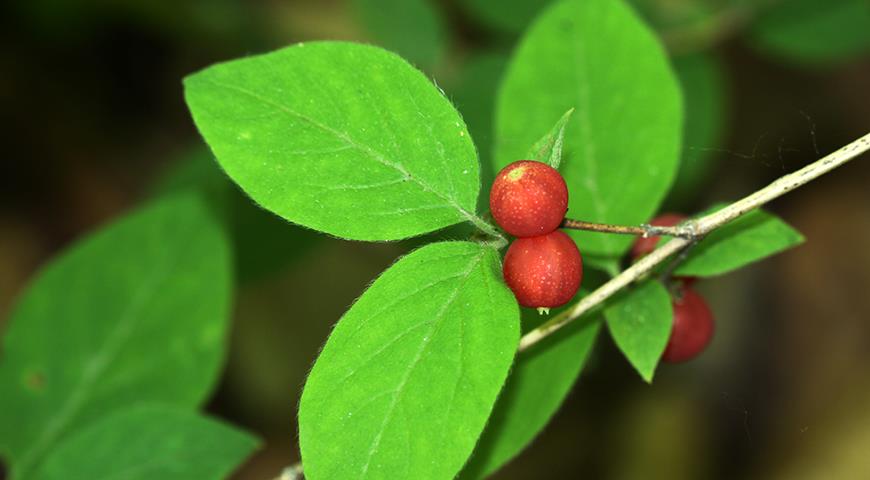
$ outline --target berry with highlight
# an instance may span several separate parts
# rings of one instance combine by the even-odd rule
[[[494,181],[490,195],[490,208],[495,221],[507,232],[516,237],[530,237],[548,234],[558,228],[565,216],[568,205],[568,190],[564,179],[558,171],[544,163],[528,160],[522,160],[512,163],[501,170]]]

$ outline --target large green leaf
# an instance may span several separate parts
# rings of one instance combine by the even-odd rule
[[[493,407],[513,359],[519,336],[519,311],[513,295],[502,282],[497,251],[490,248],[467,242],[447,242],[428,245],[408,255],[384,272],[338,323],[314,366],[303,391],[299,415],[299,437],[306,477],[312,480],[347,478],[361,479],[404,478],[419,480],[454,478],[470,454]]]
[[[76,432],[54,449],[31,478],[35,480],[223,480],[257,447],[257,440],[247,434],[227,425],[192,412],[160,405],[143,405],[120,410],[101,419]]]
[[[654,372],[669,340],[673,321],[673,312],[670,295],[666,288],[657,281],[651,280],[625,291],[609,302],[605,310],[607,324],[614,342],[645,381],[651,383]]]
[[[682,106],[678,84],[660,44],[650,31],[624,3],[612,0],[571,0],[562,2],[547,10],[531,27],[514,55],[500,90],[496,118],[496,169],[517,160],[571,107],[576,109],[566,128],[564,154],[561,169],[570,191],[569,216],[585,220],[619,224],[636,224],[648,220],[669,188],[678,164],[682,124]],[[588,254],[618,257],[632,243],[630,237],[575,231],[571,234]]]
[[[366,31],[378,45],[395,52],[422,68],[432,68],[441,58],[447,46],[447,39],[445,23],[442,14],[433,4],[431,0],[353,0],[352,3],[357,17]]]
[[[473,213],[479,188],[479,167],[475,149],[463,121],[444,95],[421,73],[399,57],[377,47],[338,42],[314,42],[213,66],[185,79],[185,95],[194,120],[225,171],[260,205],[291,221],[344,238],[363,240],[392,240],[421,234],[466,220],[481,222]]]
[[[513,458],[539,434],[559,408],[570,391],[581,371],[592,348],[600,326],[599,318],[586,318],[571,324],[519,355],[496,405],[486,429],[460,478],[466,480],[485,478]],[[542,317],[532,310],[523,310],[524,324],[532,327],[549,317]]]
[[[196,196],[180,195],[158,201],[89,236],[52,261],[42,270],[17,304],[4,339],[3,355],[0,359],[0,451],[7,455],[15,472],[23,478],[68,433],[102,415],[133,402],[152,400],[190,407],[199,405],[212,389],[222,363],[231,292],[231,260],[225,234],[209,210]]]
[[[751,28],[751,38],[758,49],[798,63],[809,64],[829,63],[858,57],[870,53],[870,3],[866,0],[791,0],[786,2],[780,2],[765,12]]]
[[[686,260],[674,272],[679,275],[707,277],[724,274],[802,243],[805,239],[802,235],[776,216],[761,210],[755,210],[712,232],[690,251]],[[711,210],[718,210],[722,205]]]

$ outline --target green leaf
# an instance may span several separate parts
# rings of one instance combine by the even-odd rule
[[[697,194],[702,192],[716,162],[715,152],[720,143],[723,132],[726,112],[726,96],[725,79],[717,59],[709,54],[696,54],[678,57],[674,61],[674,67],[680,81],[684,95],[685,117],[683,149],[678,173],[668,197],[668,204],[688,204]]]
[[[462,221],[483,222],[473,214],[479,189],[479,167],[475,149],[463,121],[447,99],[424,75],[394,54],[376,47],[340,42],[307,43],[214,66],[185,79],[185,97],[197,125],[227,174],[259,204],[290,221],[344,238],[362,240],[393,240],[430,232]]]
[[[220,480],[226,478],[257,446],[257,440],[246,433],[217,421],[195,413],[160,405],[143,405],[117,411],[76,432],[54,449],[32,478],[36,480],[150,480],[158,478],[162,480]]]
[[[446,49],[447,41],[445,22],[441,13],[429,0],[353,0],[352,5],[357,18],[376,44],[399,54],[414,64],[427,69],[432,68],[440,60]]]
[[[870,51],[870,3],[865,0],[793,0],[776,5],[761,15],[750,31],[753,44],[760,50],[796,63],[811,65],[831,63],[856,58]]]
[[[504,32],[513,33],[520,33],[548,4],[553,3],[552,0],[460,0],[460,4],[485,25]]]
[[[707,277],[720,275],[737,269],[802,243],[805,239],[802,235],[776,216],[761,210],[755,210],[712,232],[691,250],[686,260],[675,271],[677,275]],[[717,210],[725,206],[721,205],[709,211]]]
[[[649,219],[665,195],[676,172],[681,142],[682,108],[679,87],[662,47],[650,31],[624,3],[611,0],[572,0],[559,3],[545,12],[530,28],[513,57],[500,90],[496,118],[496,169],[520,158],[568,108],[577,108],[567,126],[561,172],[570,188],[569,216],[589,221],[617,224],[638,224]],[[632,237],[573,231],[572,235],[587,253],[599,256],[618,257],[629,247]]]
[[[314,366],[303,391],[299,415],[299,437],[306,477],[312,480],[344,478],[405,478],[418,480],[454,478],[470,454],[491,411],[511,365],[519,340],[519,310],[513,295],[502,282],[497,251],[470,242],[447,242],[428,245],[406,256],[381,275],[338,323]]]
[[[605,309],[605,315],[608,327],[614,342],[645,381],[651,384],[654,372],[669,340],[673,321],[673,311],[670,294],[664,286],[657,281],[651,280],[623,292],[610,302]]]
[[[225,234],[202,201],[194,195],[180,195],[155,202],[84,239],[52,261],[38,275],[16,306],[5,336],[0,374],[0,448],[22,478],[71,431],[119,407],[142,401],[157,401],[188,407],[199,406],[213,388],[222,364],[231,295],[231,258]]]
[[[593,347],[600,325],[600,319],[591,318],[576,321],[519,355],[492,414],[489,422],[468,464],[459,477],[463,480],[482,479],[490,475],[514,457],[540,433],[564,401],[573,386]],[[532,310],[523,310],[524,323],[533,326],[550,317],[542,317]]]
[[[575,109],[571,108],[561,116],[551,130],[535,143],[524,158],[529,159],[536,160],[547,164],[555,169],[559,168],[561,162],[564,142],[565,129]]]

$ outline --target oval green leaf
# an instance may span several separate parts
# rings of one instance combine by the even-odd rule
[[[800,244],[804,241],[804,237],[797,231],[775,215],[759,209],[751,212],[713,231],[690,251],[686,259],[674,272],[679,275],[705,277],[722,275]],[[721,205],[709,211],[714,211],[725,206]]]
[[[8,455],[14,472],[22,478],[71,431],[115,409],[140,401],[158,401],[186,407],[198,406],[211,391],[222,365],[232,286],[231,258],[225,233],[201,200],[197,197],[184,195],[165,198],[129,215],[77,243],[43,268],[16,306],[4,339],[0,376],[0,452]]]
[[[615,343],[632,365],[646,382],[651,383],[656,368],[669,340],[673,321],[673,311],[670,294],[659,281],[650,280],[622,293],[609,302],[605,310],[608,328]]]
[[[496,471],[528,446],[544,428],[562,404],[575,383],[591,351],[600,328],[600,320],[594,317],[574,322],[526,351],[519,354],[485,430],[468,464],[460,476],[461,480],[483,479]],[[540,324],[547,317],[541,317],[534,311],[524,309],[524,323],[530,325]]]
[[[57,447],[33,476],[32,480],[93,480],[97,479],[150,480],[156,479],[167,480],[223,480],[257,447],[257,440],[244,432],[196,413],[160,405],[143,405],[121,410],[105,417],[78,431]]]
[[[496,170],[517,160],[571,108],[576,108],[565,130],[564,154],[561,169],[570,191],[569,216],[583,220],[619,224],[637,224],[647,220],[656,210],[673,180],[679,160],[682,123],[682,108],[679,88],[664,51],[653,34],[623,2],[611,0],[571,0],[559,3],[548,9],[530,28],[513,57],[499,93],[496,117]],[[601,256],[620,256],[633,241],[630,237],[571,231],[585,253]]]
[[[513,295],[501,281],[498,253],[490,248],[467,242],[449,242],[429,245],[409,254],[383,273],[337,324],[307,380],[300,403],[299,432],[305,475],[312,480],[347,478],[361,479],[406,478],[418,480],[454,478],[470,454],[488,418],[512,362],[519,339],[519,310]]]
[[[359,240],[392,240],[418,235],[463,221],[482,222],[473,214],[479,189],[479,166],[474,146],[463,120],[443,94],[423,74],[396,55],[376,47],[340,42],[318,42],[295,45],[275,52],[216,65],[185,79],[185,97],[197,126],[228,175],[259,204],[290,221],[341,237]]]

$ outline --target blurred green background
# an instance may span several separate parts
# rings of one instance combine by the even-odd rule
[[[218,170],[196,132],[182,100],[181,77],[212,63],[315,39],[363,40],[396,50],[436,80],[463,113],[485,164],[492,149],[491,116],[499,77],[523,29],[548,0],[26,0],[0,5],[0,94],[4,158],[0,165],[0,330],[13,301],[37,267],[65,245],[144,200],[172,189],[204,189],[226,220],[235,242],[238,284],[229,362],[209,410],[263,436],[266,445],[233,478],[259,480],[276,477],[281,468],[297,461],[295,412],[304,378],[333,324],[373,278],[414,243],[363,244],[336,240],[289,225],[252,205]],[[662,366],[652,387],[641,382],[604,333],[570,399],[536,443],[495,477],[503,479],[556,478],[637,479],[870,479],[870,302],[870,158],[865,157],[771,204],[770,208],[807,235],[807,244],[765,262],[699,286],[717,315],[718,331],[710,350],[697,361],[681,366]],[[692,214],[714,202],[732,200],[870,131],[870,3],[865,0],[633,0],[636,7],[665,41],[686,92],[687,121],[683,167],[667,208]],[[434,238],[452,238],[457,232],[433,233]]]

